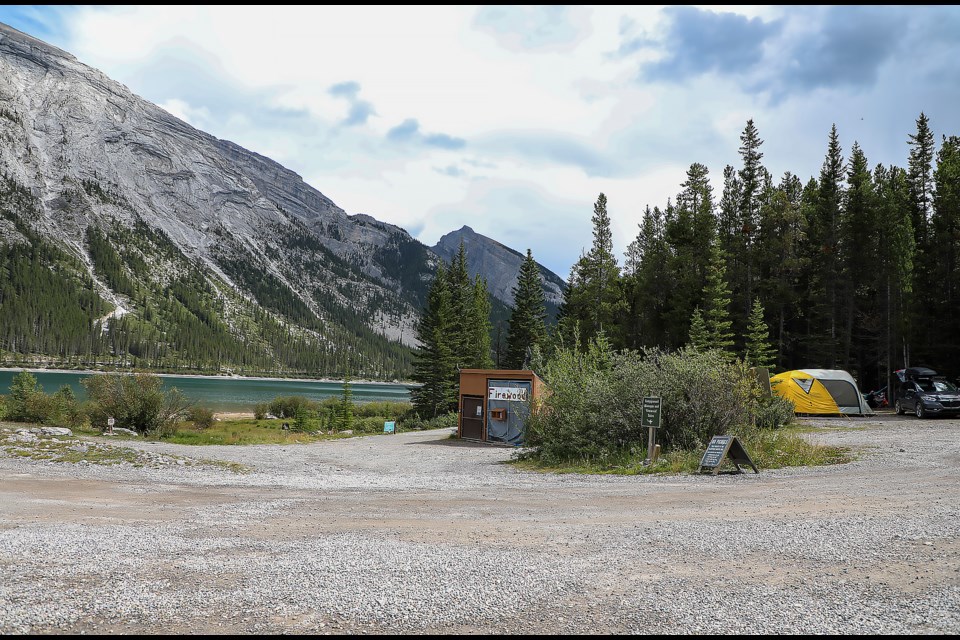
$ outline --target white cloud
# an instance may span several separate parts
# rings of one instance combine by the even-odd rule
[[[753,118],[764,141],[764,161],[777,178],[787,169],[804,179],[818,173],[830,127],[836,121],[845,150],[858,138],[871,162],[906,164],[906,137],[921,109],[931,117],[937,134],[960,130],[956,74],[945,67],[956,51],[956,11],[938,7],[897,14],[943,26],[926,51],[922,35],[931,29],[905,28],[916,55],[879,53],[860,85],[811,85],[798,32],[830,33],[826,20],[842,25],[842,10],[783,7],[708,7],[715,14],[731,12],[783,27],[746,30],[769,39],[748,48],[753,71],[669,55],[672,42],[697,42],[695,29],[728,24],[744,26],[743,20],[649,6],[481,9],[476,7],[346,6],[302,7],[81,6],[30,10],[31,19],[49,29],[51,41],[189,123],[282,162],[349,212],[363,212],[411,230],[428,244],[464,223],[521,251],[527,247],[562,276],[589,242],[592,205],[601,190],[608,198],[616,248],[621,252],[634,237],[645,205],[662,205],[677,193],[690,162],[707,164],[719,198],[723,165],[739,165],[739,136],[748,118]],[[695,70],[691,77],[644,80],[644,69],[663,59],[675,61],[663,69]],[[767,88],[749,85],[758,78],[806,78],[807,86],[776,87],[779,102],[771,103]],[[847,52],[832,42],[820,42],[820,53]]]

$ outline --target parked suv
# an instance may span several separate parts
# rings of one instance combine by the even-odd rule
[[[895,404],[897,415],[912,411],[919,419],[936,415],[960,415],[960,389],[942,377],[917,377],[903,382]]]

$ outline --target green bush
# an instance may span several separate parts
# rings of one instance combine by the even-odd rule
[[[297,414],[298,409],[303,409],[307,411],[315,411],[318,407],[317,403],[312,401],[305,397],[301,396],[280,396],[269,402],[269,413],[271,413],[279,418],[294,418]]]
[[[403,422],[397,426],[409,431],[418,430],[428,430],[444,428],[456,428],[458,425],[458,412],[451,412],[446,414],[442,414],[433,418],[425,419],[418,417],[411,411]]]
[[[21,422],[40,422],[49,409],[46,405],[45,396],[42,387],[38,385],[36,377],[27,371],[22,371],[11,380],[10,393],[6,401],[6,418],[12,421]]]
[[[116,419],[115,426],[134,430],[140,433],[155,433],[162,436],[170,432],[186,414],[190,405],[176,388],[164,392],[161,377],[150,374],[97,374],[84,379],[82,383],[85,387],[91,402],[88,406],[88,415],[93,426],[105,429],[108,416]]]
[[[642,401],[645,396],[662,397],[661,425],[657,439],[668,449],[694,449],[702,447],[714,436],[753,424],[758,386],[748,367],[739,361],[729,362],[720,352],[684,350],[668,353],[655,349],[638,352],[614,353],[602,337],[590,342],[585,350],[559,348],[541,370],[550,392],[528,421],[525,444],[535,448],[542,459],[556,461],[585,460],[601,462],[628,454],[639,455],[646,447],[648,429],[642,426]]]
[[[760,429],[775,429],[780,428],[792,422],[795,414],[795,406],[793,402],[774,393],[771,397],[763,397],[757,402],[756,421],[756,427]]]
[[[256,420],[260,420],[265,419],[266,415],[270,412],[270,403],[266,402],[256,403],[254,410],[254,416]]]
[[[207,429],[213,426],[215,420],[214,417],[214,413],[211,409],[204,407],[196,406],[189,409],[187,413],[187,419],[192,422],[195,428],[200,429]]]
[[[411,414],[414,406],[408,402],[386,401],[373,401],[364,403],[354,403],[354,415],[357,417],[383,417],[387,420],[401,421]]]

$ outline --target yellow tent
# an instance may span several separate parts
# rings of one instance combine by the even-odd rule
[[[773,392],[792,401],[795,406],[795,413],[822,415],[830,415],[847,414],[864,415],[872,413],[859,391],[853,378],[846,371],[838,370],[809,369],[788,371],[771,377],[770,382]]]

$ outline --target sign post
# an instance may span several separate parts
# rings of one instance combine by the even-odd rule
[[[712,470],[712,475],[717,475],[724,458],[728,458],[734,465],[737,473],[742,473],[740,465],[749,465],[756,473],[760,473],[757,468],[736,436],[723,435],[713,437],[702,457],[698,471]]]
[[[113,428],[115,423],[115,419],[112,417],[108,417],[107,422],[107,433],[112,435],[113,433]]]
[[[642,410],[641,414],[642,426],[649,427],[647,456],[643,463],[644,465],[648,465],[652,463],[654,459],[655,440],[656,440],[655,430],[661,427],[661,415],[662,401],[661,397],[644,397],[642,401]]]

